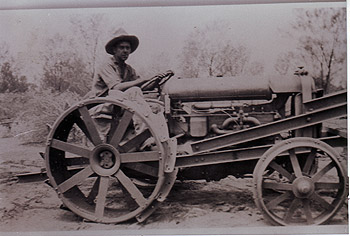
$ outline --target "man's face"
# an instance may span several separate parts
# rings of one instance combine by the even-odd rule
[[[122,61],[123,61],[127,60],[129,55],[130,55],[131,51],[131,46],[129,42],[124,41],[117,44],[116,45],[113,50],[114,52],[114,56],[118,59]]]

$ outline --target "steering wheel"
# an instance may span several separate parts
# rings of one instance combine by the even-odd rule
[[[157,87],[159,88],[162,85],[170,79],[174,74],[174,72],[170,70],[161,75],[158,75],[154,77],[148,81],[144,83],[141,87],[141,90],[152,90]]]

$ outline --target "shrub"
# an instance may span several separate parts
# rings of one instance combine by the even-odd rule
[[[49,127],[51,127],[57,118],[68,108],[73,104],[81,100],[81,96],[76,93],[68,91],[61,93],[54,93],[48,90],[40,91],[41,92],[27,93],[25,94],[26,100],[22,105],[22,109],[18,112],[14,120],[14,124],[11,131],[13,135],[19,137],[23,143],[43,143],[46,139],[49,132]]]

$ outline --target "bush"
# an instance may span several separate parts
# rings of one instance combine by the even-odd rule
[[[17,116],[17,113],[23,109],[23,104],[28,100],[27,93],[0,93],[0,121],[3,120],[7,119],[12,120]]]
[[[18,114],[23,108],[23,104],[28,100],[27,96],[23,93],[0,93],[0,138],[6,137],[10,137],[12,134],[11,129]]]
[[[11,92],[20,92],[20,93],[24,92],[28,90],[30,85],[31,84],[27,83],[27,79],[25,76],[21,76],[17,75],[16,71],[13,69],[11,63],[7,62],[3,63],[0,69],[0,93]]]
[[[23,94],[20,100],[25,98],[25,102],[22,104],[22,108],[18,111],[14,120],[13,126],[11,131],[13,135],[19,137],[23,143],[44,143],[49,132],[49,127],[51,127],[57,118],[68,108],[73,104],[81,100],[81,96],[76,93],[67,91],[62,93],[53,93],[47,90],[43,91]]]

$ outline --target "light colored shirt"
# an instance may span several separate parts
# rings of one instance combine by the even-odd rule
[[[124,74],[122,76],[122,65],[118,64],[114,57],[110,57],[98,67],[93,79],[92,91],[95,96],[105,96],[106,93],[115,86],[121,83],[135,80],[139,78],[134,69],[129,65],[125,64]]]

